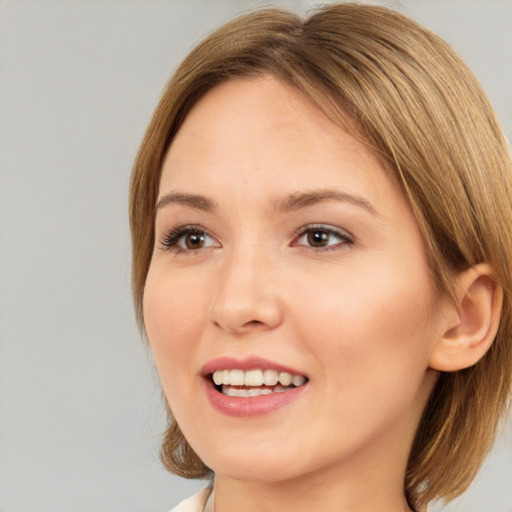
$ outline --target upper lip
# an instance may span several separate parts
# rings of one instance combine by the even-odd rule
[[[228,370],[237,369],[245,371],[256,369],[266,370],[271,369],[281,372],[286,372],[295,375],[303,375],[307,377],[307,375],[301,371],[279,363],[263,358],[252,356],[241,359],[228,356],[223,356],[214,359],[206,363],[201,369],[201,375],[207,376],[219,370]]]

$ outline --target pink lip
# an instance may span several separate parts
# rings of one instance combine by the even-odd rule
[[[306,375],[300,371],[266,359],[251,356],[243,359],[238,359],[226,356],[224,357],[220,357],[206,363],[201,370],[201,375],[204,376],[208,375],[218,370],[224,370],[239,369],[245,371],[253,369],[260,369],[264,370],[269,369],[273,369],[277,371],[290,373],[296,375]]]
[[[216,390],[212,382],[206,379],[203,379],[204,388],[207,396],[212,406],[218,411],[226,415],[236,417],[248,417],[259,416],[269,414],[289,404],[300,397],[307,387],[307,384],[284,392],[270,394],[251,397],[233,397],[225,395]]]
[[[304,375],[302,372],[265,359],[251,357],[240,360],[230,357],[221,357],[208,362],[201,370],[202,380],[205,392],[211,405],[218,411],[225,415],[235,417],[251,417],[269,414],[286,406],[299,398],[308,386],[307,384],[298,387],[287,391],[251,397],[232,397],[223,394],[216,389],[209,377],[215,370],[238,369],[245,371],[252,369],[272,369],[297,375]]]

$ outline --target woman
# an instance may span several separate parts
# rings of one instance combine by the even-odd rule
[[[170,80],[144,138],[133,171],[131,193],[134,298],[140,324],[149,339],[168,404],[169,424],[162,447],[162,459],[168,470],[188,478],[210,478],[211,486],[175,509],[180,511],[246,512],[256,510],[381,511],[424,510],[431,499],[451,499],[466,489],[490,448],[510,398],[512,358],[511,264],[512,166],[505,138],[478,83],[457,55],[442,40],[414,22],[383,7],[346,4],[326,6],[307,19],[274,8],[246,15],[220,28],[192,51]]]

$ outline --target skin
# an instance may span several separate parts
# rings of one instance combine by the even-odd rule
[[[431,353],[444,328],[442,308],[437,307],[420,230],[404,197],[372,151],[330,121],[301,94],[269,77],[229,81],[210,91],[191,111],[170,147],[164,163],[159,196],[161,200],[171,193],[200,195],[215,206],[207,212],[201,202],[173,198],[162,202],[156,217],[156,242],[144,293],[145,326],[166,396],[176,419],[190,444],[215,474],[215,511],[398,511],[409,510],[403,494],[404,475],[413,435],[438,373],[428,367]],[[217,357],[262,357],[292,367],[310,378],[300,398],[280,409],[264,416],[234,418],[218,412],[207,400],[200,371],[203,365]],[[176,227],[189,225],[205,234],[197,249],[186,248],[192,237],[185,234],[169,248],[163,242]],[[290,205],[290,196],[328,190],[331,198],[315,196],[309,204]],[[300,229],[313,225],[308,233],[324,229],[325,247],[314,247]]]

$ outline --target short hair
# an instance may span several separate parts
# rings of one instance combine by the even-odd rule
[[[398,182],[413,211],[425,241],[432,280],[437,291],[453,297],[454,277],[461,271],[482,262],[491,264],[504,295],[500,326],[491,348],[475,366],[455,372],[442,373],[421,418],[410,454],[404,485],[405,495],[413,508],[422,509],[433,499],[451,500],[467,488],[491,447],[510,400],[512,373],[512,204],[512,165],[508,144],[485,93],[465,63],[445,41],[411,19],[383,7],[347,3],[322,7],[305,18],[282,9],[265,9],[241,16],[218,29],[193,49],[168,82],[145,135],[134,164],[130,194],[130,216],[133,250],[133,290],[137,317],[143,331],[142,296],[153,250],[155,212],[163,159],[177,131],[196,102],[216,85],[233,79],[269,75],[301,92],[331,119],[367,144]],[[170,423],[161,450],[162,461],[169,470],[187,478],[205,478],[212,474],[187,443],[168,406]]]

